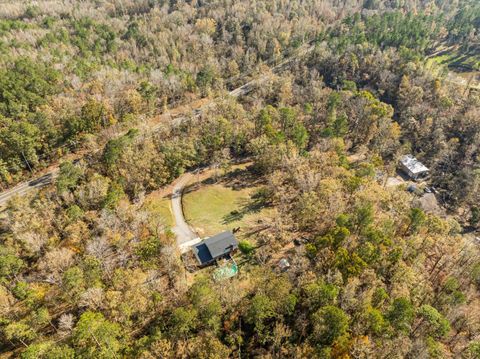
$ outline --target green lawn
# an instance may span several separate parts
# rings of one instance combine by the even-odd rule
[[[201,236],[209,236],[225,230],[237,227],[244,229],[251,224],[255,224],[258,219],[265,217],[268,213],[267,209],[256,208],[250,196],[259,188],[253,187],[243,189],[235,190],[222,184],[206,184],[192,191],[186,191],[183,198],[183,206],[186,220],[198,233]]]
[[[157,215],[165,220],[165,225],[170,226],[168,227],[173,227],[175,223],[172,214],[171,207],[171,203],[170,199],[165,197],[161,197],[157,195],[153,195],[146,200],[145,204],[145,208],[156,215]]]
[[[431,58],[427,60],[427,66],[431,67],[432,63],[435,63],[441,65],[448,66],[448,68],[452,70],[456,70],[460,72],[469,72],[474,71],[474,68],[477,63],[480,62],[480,57],[479,55],[460,53],[456,51],[450,51]],[[470,68],[470,71],[467,70]]]

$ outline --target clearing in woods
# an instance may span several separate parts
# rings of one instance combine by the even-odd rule
[[[183,207],[186,220],[201,237],[213,235],[225,230],[240,227],[243,233],[247,227],[254,226],[269,216],[269,209],[264,206],[258,193],[261,186],[255,181],[245,165],[233,166],[231,171],[224,176],[215,178],[215,170],[207,170],[201,175],[200,182],[194,177],[191,185],[185,189],[183,200]]]

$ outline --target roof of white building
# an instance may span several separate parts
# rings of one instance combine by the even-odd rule
[[[400,159],[400,163],[403,165],[410,171],[414,174],[423,173],[421,172],[426,172],[429,170],[426,166],[411,155],[405,155]]]

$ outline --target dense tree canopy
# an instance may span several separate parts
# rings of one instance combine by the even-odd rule
[[[480,252],[472,233],[480,226],[480,160],[479,91],[452,81],[453,69],[475,70],[479,43],[479,4],[475,1],[252,1],[67,1],[31,3],[6,1],[0,15],[0,182],[5,189],[49,166],[58,166],[55,183],[11,200],[0,214],[0,354],[25,358],[478,358],[480,354]],[[165,207],[151,205],[159,195],[171,194],[171,183],[187,172],[198,174],[198,186],[225,183],[235,191],[256,187],[239,211],[231,212],[221,221],[266,209],[265,216],[240,228],[240,251],[234,255],[240,269],[237,277],[215,281],[210,267],[192,272],[178,247]],[[400,156],[411,152],[430,168],[430,178],[412,187],[391,185]],[[430,210],[424,202],[423,186],[434,187],[442,210]],[[252,79],[249,93],[236,99],[226,93]],[[429,61],[446,55],[451,56],[447,66],[433,67]],[[210,167],[214,176],[203,181],[199,174]],[[274,68],[284,57],[296,60]],[[280,260],[288,258],[289,267],[280,267]]]

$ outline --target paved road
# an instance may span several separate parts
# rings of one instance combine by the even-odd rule
[[[27,182],[23,182],[12,188],[4,192],[0,193],[0,206],[6,205],[9,200],[16,195],[21,196],[25,194],[34,189],[37,189],[45,186],[51,183],[54,179],[58,177],[59,170],[58,167],[53,169],[53,170],[42,176],[33,180]]]
[[[179,246],[195,239],[198,237],[193,231],[187,223],[184,217],[183,209],[182,204],[182,196],[184,188],[187,184],[191,178],[191,173],[187,173],[182,176],[174,186],[172,193],[172,197],[171,202],[172,206],[172,210],[175,221],[175,227],[171,230],[176,234],[177,238],[177,242]]]
[[[10,199],[16,195],[23,195],[31,191],[45,186],[51,183],[58,176],[59,168],[58,166],[47,173],[36,179],[18,184],[18,185],[4,192],[0,193],[0,207],[4,206]],[[314,49],[314,46],[308,44],[299,48],[290,56],[270,69],[274,72],[284,69],[288,64],[302,57]],[[241,86],[229,92],[229,95],[233,97],[237,97],[246,95],[254,89],[256,85],[260,84],[270,77],[268,75],[264,75],[256,79],[252,80]],[[201,113],[214,104],[214,100],[210,101],[210,102],[194,111],[194,116],[198,117]],[[186,116],[180,116],[172,119],[172,125],[176,126],[186,119]],[[163,124],[158,125],[152,126],[147,130],[150,132],[156,132]],[[121,136],[124,132],[123,132],[118,135]]]

